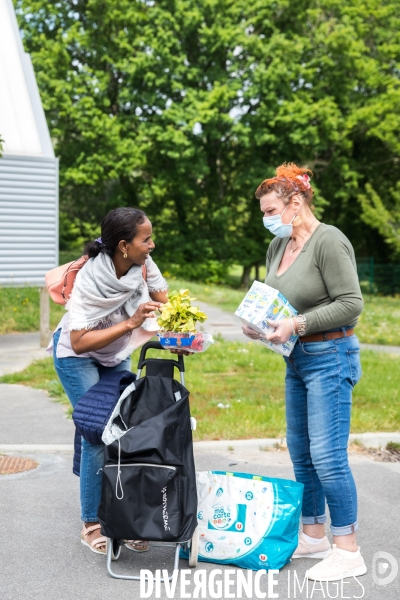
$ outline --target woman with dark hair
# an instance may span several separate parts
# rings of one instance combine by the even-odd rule
[[[85,252],[90,258],[77,275],[71,296],[66,306],[67,311],[54,333],[52,346],[55,368],[65,391],[73,407],[89,388],[96,384],[104,373],[112,371],[130,370],[130,355],[133,349],[148,340],[158,328],[154,319],[155,313],[167,300],[167,284],[150,255],[155,246],[152,240],[152,225],[142,210],[127,207],[114,209],[107,214],[101,225],[101,238],[88,244]],[[93,445],[82,438],[80,477],[81,516],[83,523],[81,541],[95,553],[106,554],[106,538],[99,535],[98,508],[100,502],[104,453],[104,446]],[[126,544],[129,549],[140,552],[149,550],[148,542],[133,540]],[[146,278],[143,277],[143,264],[146,269]]]
[[[286,403],[287,443],[296,479],[304,484],[302,515],[303,529],[293,558],[323,558],[307,572],[308,579],[328,581],[366,574],[367,569],[356,542],[357,518],[357,494],[354,479],[348,462],[347,447],[350,430],[352,391],[361,376],[359,345],[354,329],[363,306],[352,245],[340,230],[320,222],[314,215],[312,204],[313,191],[310,182],[310,171],[291,164],[284,164],[276,170],[276,176],[262,182],[255,193],[260,202],[264,226],[276,236],[268,247],[266,284],[279,290],[299,312],[296,318],[269,322],[275,330],[266,338],[276,344],[285,343],[294,332],[299,334],[299,340],[290,356],[286,358]],[[324,531],[326,501],[329,508],[333,538],[333,549]],[[253,339],[260,336],[245,326],[244,333]]]

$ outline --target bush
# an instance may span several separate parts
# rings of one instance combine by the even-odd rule
[[[196,281],[208,284],[223,284],[227,283],[228,272],[230,264],[224,261],[210,260],[197,263],[184,263],[180,265],[174,264],[165,264],[155,256],[154,258],[161,270],[167,272],[169,276],[190,281]]]
[[[100,225],[96,225],[82,221],[78,218],[70,218],[65,212],[60,212],[59,217],[59,247],[61,252],[75,252],[77,256],[81,255],[84,247],[88,242],[95,239],[100,236]]]

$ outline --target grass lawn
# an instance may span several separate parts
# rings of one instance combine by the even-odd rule
[[[197,421],[197,430],[194,434],[196,440],[283,437],[285,433],[284,392],[284,362],[282,358],[257,344],[244,344],[219,340],[207,352],[186,358],[186,384],[191,393],[191,410]],[[369,431],[400,431],[400,356],[364,351],[362,355],[363,377],[354,390],[353,404],[352,433],[358,433]],[[52,397],[69,405],[49,358],[35,362],[22,372],[1,377],[0,383],[19,383],[47,390]],[[133,371],[137,366],[138,355],[138,351],[132,356]],[[152,351],[154,355],[166,357],[166,353]],[[217,404],[230,405],[221,409]]]
[[[394,345],[400,345],[400,297],[383,297],[371,295],[364,295],[364,309],[357,326],[357,335],[362,343]],[[236,310],[244,296],[244,291],[227,287],[195,283],[182,280],[169,280],[170,287],[189,287],[192,295],[205,302],[218,306],[222,309],[232,313]]]
[[[9,333],[39,331],[39,292],[37,288],[22,287],[20,288],[12,288],[4,287],[0,289],[0,304],[1,308],[0,321],[0,335]],[[55,328],[65,311],[64,307],[56,304],[50,300],[50,324],[51,328]]]
[[[241,302],[245,294],[245,290],[239,289],[234,289],[226,286],[222,286],[200,283],[177,279],[172,279],[168,278],[168,283],[171,289],[189,288],[192,297],[216,306],[225,311],[234,313]]]
[[[400,345],[400,297],[384,297],[364,295],[365,307],[357,327],[357,334],[361,342],[379,344]],[[0,288],[0,304],[1,308],[0,323],[0,334],[19,332],[35,331],[39,330],[39,294],[37,288]],[[229,312],[234,312],[240,303],[244,295],[244,291],[228,287],[191,282],[177,279],[169,279],[170,288],[189,288],[192,295],[198,299],[218,307]],[[55,328],[64,313],[64,308],[51,302],[51,327]]]
[[[364,309],[359,320],[357,327],[357,334],[360,340],[365,343],[396,345],[400,345],[400,296],[392,297],[383,297],[371,295],[364,295]]]

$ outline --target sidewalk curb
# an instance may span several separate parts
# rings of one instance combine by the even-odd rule
[[[360,343],[360,346],[361,350],[366,351],[384,352],[394,354],[400,354],[400,346],[394,346],[390,345],[378,344]]]
[[[194,451],[208,451],[213,450],[218,451],[241,450],[245,449],[254,451],[267,447],[273,448],[276,445],[286,447],[286,438],[262,438],[260,439],[220,440],[194,441]],[[2,444],[0,447],[0,453],[72,453],[74,450],[73,444]],[[378,448],[385,447],[387,443],[391,442],[400,443],[400,432],[366,432],[368,433],[350,434],[349,441],[350,443],[358,441],[364,446],[368,448]]]
[[[358,441],[366,447],[369,448],[378,448],[385,447],[389,442],[400,443],[400,432],[368,432],[364,433],[356,433],[350,434],[350,442]]]
[[[286,438],[266,438],[262,439],[221,440],[198,441],[193,443],[195,450],[228,450],[229,448],[240,449],[258,450],[262,447],[273,447],[278,444],[286,447]],[[349,437],[349,442],[359,441],[364,447],[379,448],[390,442],[400,443],[400,432],[367,432],[365,433],[352,433]]]
[[[75,450],[73,444],[0,444],[0,453],[11,453],[15,452],[20,453],[44,453],[42,454],[51,453],[71,453]]]

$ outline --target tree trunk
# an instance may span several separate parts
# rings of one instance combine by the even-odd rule
[[[247,289],[249,289],[250,285],[250,278],[251,266],[244,266],[241,281],[241,287]]]
[[[258,261],[255,265],[255,280],[259,281],[260,279],[260,264]]]

